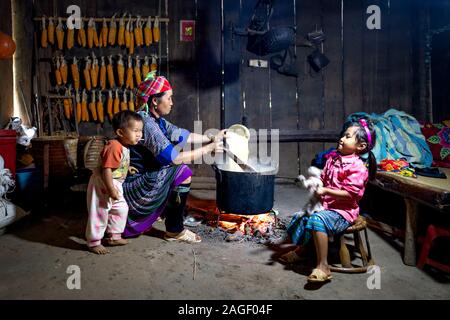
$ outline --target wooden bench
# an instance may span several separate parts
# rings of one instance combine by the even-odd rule
[[[417,220],[418,218],[418,204],[421,203],[445,213],[450,213],[450,169],[444,168],[440,168],[446,175],[448,179],[443,179],[420,176],[416,178],[402,176],[397,173],[380,171],[372,182],[370,183],[386,191],[395,193],[403,197],[406,207],[405,247],[404,248],[404,261],[405,265],[416,266],[416,260]]]

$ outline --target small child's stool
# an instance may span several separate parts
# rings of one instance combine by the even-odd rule
[[[350,227],[341,235],[340,240],[340,248],[339,253],[341,266],[331,265],[330,266],[331,271],[335,272],[350,273],[366,273],[369,266],[374,265],[374,261],[372,257],[370,246],[367,233],[367,222],[365,218],[361,216],[359,216]],[[352,265],[349,251],[346,243],[345,234],[353,234],[354,246],[359,256],[362,261],[362,266],[356,266]],[[366,249],[361,235],[362,231],[364,233]]]
[[[429,225],[426,236],[425,240],[423,243],[421,252],[419,260],[416,266],[420,269],[423,269],[425,264],[427,264],[447,273],[450,273],[450,267],[428,257],[431,248],[434,240],[439,237],[445,237],[450,238],[450,231],[442,228],[437,227],[433,225]]]

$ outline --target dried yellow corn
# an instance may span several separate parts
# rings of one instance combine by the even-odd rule
[[[85,68],[83,71],[85,83],[85,87],[87,90],[91,90],[91,84],[90,73],[91,63],[88,56],[84,59],[86,60]]]
[[[76,31],[72,28],[73,29],[68,28],[67,35],[67,48],[70,50],[74,45],[74,31]]]
[[[128,64],[126,82],[126,88],[128,88],[133,89],[134,87],[133,75],[132,58],[131,56],[128,56]]]
[[[91,80],[92,88],[96,88],[98,83],[99,68],[98,64],[98,60],[93,53],[93,62],[90,70],[90,74]]]
[[[76,91],[80,88],[80,82],[79,71],[76,57],[74,57],[73,60],[71,67],[71,70],[74,87]]]
[[[87,41],[88,45],[89,48],[93,48],[94,44],[94,32],[95,24],[92,17],[90,20],[88,22]]]
[[[108,42],[110,46],[114,46],[116,41],[117,26],[115,16],[116,18],[116,14],[114,14],[111,19],[109,31],[108,38]]]
[[[153,40],[152,29],[151,16],[149,16],[147,20],[147,23],[145,29],[144,27],[145,44],[146,46],[150,46],[152,44]]]
[[[62,18],[58,18],[58,24],[56,28],[56,32],[57,38],[58,48],[59,50],[63,50],[64,44],[64,32],[63,27]]]
[[[106,68],[105,59],[102,55],[101,59],[100,76],[100,86],[102,90],[105,90],[106,88]]]
[[[145,79],[150,70],[149,59],[148,55],[147,57],[146,55],[144,58],[144,64],[142,66],[142,78],[144,78]]]
[[[136,82],[137,87],[141,82],[142,81],[141,76],[141,70],[139,56],[138,54],[136,57],[136,63],[134,69],[134,71]]]
[[[102,98],[101,91],[98,91],[97,107],[97,111],[98,119],[100,123],[104,123],[104,108]]]
[[[159,18],[157,15],[155,18],[153,29],[153,39],[155,43],[158,43],[160,39],[160,31],[159,22]]]
[[[126,48],[128,48],[130,47],[131,33],[131,14],[130,17],[127,23],[126,28],[124,34],[125,40],[125,44]]]
[[[67,84],[68,78],[68,67],[66,62],[64,58],[65,57],[61,57],[60,71],[61,75],[62,81],[64,84]]]
[[[53,17],[49,17],[48,32],[48,42],[53,45],[54,43],[55,32],[55,28],[54,24]]]
[[[80,92],[76,91],[76,120],[79,124],[82,119],[82,108],[79,93]]]
[[[92,117],[94,121],[96,121],[98,120],[96,106],[96,100],[95,91],[92,91],[91,102],[89,104],[89,109],[91,112]]]
[[[108,83],[109,81],[110,88],[114,88],[115,86],[115,82],[113,68],[113,64],[112,57],[111,55],[108,57],[109,63],[107,67]]]
[[[130,43],[129,50],[129,54],[134,54],[135,48],[135,39],[133,30],[133,26],[131,26],[130,37]]]
[[[152,71],[156,71],[158,68],[157,61],[157,57],[156,55],[152,55],[152,62],[150,68],[151,73]]]
[[[119,86],[121,86],[121,88],[124,84],[125,83],[124,80],[125,69],[123,61],[122,56],[123,55],[119,54],[119,59],[117,64],[117,68],[118,78]]]
[[[87,122],[89,122],[89,115],[87,105],[87,94],[85,89],[84,88],[82,95],[81,109],[82,111],[82,121]]]
[[[136,46],[141,46],[144,44],[142,26],[141,21],[141,17],[139,16],[137,16],[136,26],[134,30],[134,34],[135,42]]]
[[[118,113],[120,110],[120,100],[118,90],[116,90],[115,95],[114,103],[113,107],[113,111],[114,115]]]
[[[120,18],[119,22],[119,26],[118,37],[117,42],[119,46],[121,46],[125,45],[125,18],[126,14],[125,14]]]
[[[84,22],[81,18],[81,26],[78,32],[77,40],[79,45],[82,47],[86,47],[87,43],[86,34],[86,32],[84,28]]]
[[[100,41],[99,39],[100,45],[100,47],[107,47],[108,37],[108,27],[107,23],[106,18],[103,18],[103,23],[100,35]]]
[[[114,100],[112,95],[112,91],[110,90],[107,92],[109,93],[107,103],[107,111],[110,121],[112,121],[113,115],[113,104]]]
[[[55,76],[56,84],[59,86],[63,85],[62,84],[62,79],[60,69],[61,63],[60,65],[60,61],[57,57],[54,62],[55,62],[55,66],[54,64],[55,70]]]
[[[123,111],[128,110],[128,106],[126,92],[125,90],[123,93],[123,99],[120,105],[120,110]]]
[[[47,48],[48,44],[48,33],[46,25],[45,17],[43,17],[42,20],[42,25],[41,42],[41,47],[46,48]]]
[[[134,96],[132,91],[130,91],[130,98],[128,104],[128,110],[133,111],[134,113],[135,109]]]
[[[71,117],[71,112],[70,108],[71,102],[71,98],[66,98],[63,100],[64,112],[66,119],[70,119]],[[68,89],[66,89],[65,95],[66,97],[70,95],[70,93]]]

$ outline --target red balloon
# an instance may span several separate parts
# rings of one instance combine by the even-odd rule
[[[0,59],[7,59],[12,57],[16,49],[16,45],[12,37],[0,31]]]

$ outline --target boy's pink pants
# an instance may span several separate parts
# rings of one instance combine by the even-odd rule
[[[88,247],[94,247],[100,245],[106,231],[109,239],[116,240],[120,239],[126,224],[128,212],[128,206],[124,198],[123,193],[122,183],[113,178],[113,185],[119,192],[120,196],[119,200],[113,200],[109,197],[106,186],[104,185],[100,172],[94,172],[90,179],[87,191],[88,219],[86,230],[86,236]]]

